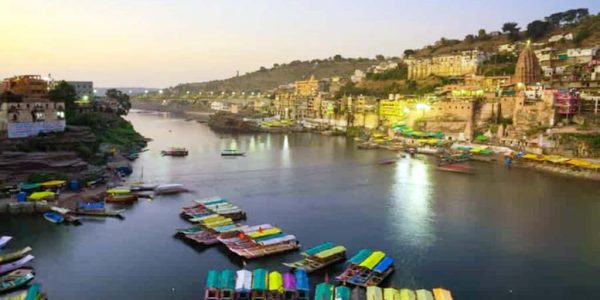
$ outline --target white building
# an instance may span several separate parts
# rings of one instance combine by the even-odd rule
[[[364,80],[366,76],[365,72],[361,71],[362,70],[357,69],[351,77],[351,81],[354,83],[358,83]]]
[[[515,52],[516,49],[516,45],[514,44],[503,44],[498,47],[498,52]]]
[[[223,102],[217,101],[212,101],[210,105],[211,109],[215,111],[221,111],[226,110],[226,106]]]
[[[77,94],[77,98],[82,100],[87,99],[92,99],[94,95],[93,82],[91,81],[66,81],[69,85],[73,86]]]

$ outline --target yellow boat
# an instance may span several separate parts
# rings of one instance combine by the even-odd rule
[[[433,295],[434,293],[435,300],[451,300],[453,299],[450,291],[442,288],[434,288],[433,291]]]
[[[276,271],[273,271],[268,274],[268,287],[267,300],[280,300],[283,292],[283,279],[282,274]]]
[[[46,191],[42,192],[35,192],[31,194],[28,198],[28,200],[33,201],[47,200],[51,200],[57,195],[53,192]]]
[[[367,287],[366,299],[369,300],[383,300],[383,296],[381,288],[374,286],[371,286]]]
[[[397,289],[391,288],[385,288],[383,292],[384,296],[384,300],[400,300],[400,293]]]
[[[385,253],[381,251],[375,251],[366,259],[358,266],[366,268],[370,270],[371,270],[385,257]]]
[[[63,180],[52,180],[50,181],[42,182],[40,185],[44,187],[56,187],[64,185],[67,182]]]
[[[400,296],[399,300],[414,300],[416,299],[416,295],[415,292],[409,289],[400,289],[399,293],[400,295]]]

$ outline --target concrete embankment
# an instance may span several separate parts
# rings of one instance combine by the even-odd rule
[[[0,214],[11,214],[15,215],[22,214],[27,214],[42,213],[47,211],[51,208],[47,201],[27,202],[16,202],[9,199],[0,199]]]

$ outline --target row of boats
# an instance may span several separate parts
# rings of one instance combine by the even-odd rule
[[[28,285],[35,277],[35,273],[33,268],[27,266],[35,257],[31,255],[32,247],[26,247],[11,252],[7,252],[2,250],[13,238],[9,236],[0,236],[0,299],[13,300],[41,300],[46,298],[40,291],[40,284]]]
[[[167,184],[136,184],[128,186],[115,187],[107,190],[105,200],[108,203],[118,203],[125,204],[134,202],[141,198],[152,198],[156,195],[171,195],[190,191],[183,186],[185,185],[174,183]]]
[[[170,147],[169,149],[161,151],[161,155],[164,156],[183,157],[188,156],[189,152],[186,148],[182,147]],[[243,156],[246,154],[236,149],[226,149],[221,151],[221,156]]]
[[[300,269],[282,274],[277,271],[268,271],[264,269],[257,269],[253,271],[245,270],[234,271],[230,270],[211,270],[207,273],[204,300],[308,300],[310,291],[309,279],[306,272]],[[314,300],[452,300],[451,292],[443,288],[435,288],[430,291],[425,289],[411,290],[413,289],[380,288],[376,286],[370,286],[365,289],[357,286],[353,288],[343,285],[336,286],[328,282],[324,282],[316,285]]]

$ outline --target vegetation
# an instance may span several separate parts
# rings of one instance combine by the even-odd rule
[[[119,90],[115,89],[108,89],[106,92],[106,97],[113,99],[117,101],[117,109],[115,113],[120,116],[125,115],[127,115],[129,111],[131,108],[131,104],[129,95],[126,94]]]
[[[146,139],[137,132],[136,132],[131,123],[121,117],[116,115],[97,112],[89,112],[87,113],[77,114],[72,120],[72,125],[85,126],[90,127],[95,135],[99,143],[106,143],[127,148],[134,148],[144,144]]]
[[[69,84],[65,81],[61,81],[53,88],[55,89],[50,90],[48,94],[50,101],[57,102],[65,102],[65,110],[66,122],[71,125],[71,117],[75,116],[77,105],[75,102],[77,99],[77,95],[74,87]]]
[[[508,35],[509,40],[513,41],[518,41],[520,36],[519,34],[520,32],[520,28],[516,22],[508,22],[504,24],[501,31]]]
[[[408,66],[405,64],[397,64],[399,65],[395,68],[388,70],[385,71],[381,73],[367,73],[365,77],[369,80],[403,80],[407,79],[408,73]]]

